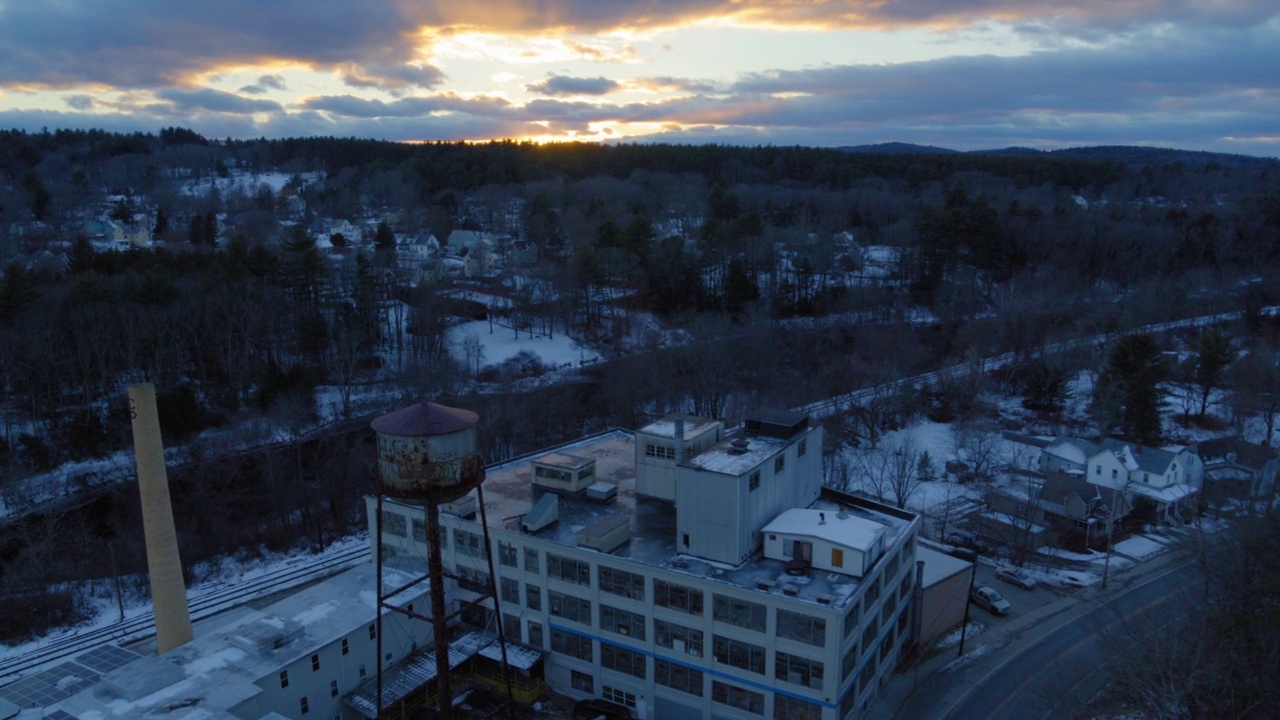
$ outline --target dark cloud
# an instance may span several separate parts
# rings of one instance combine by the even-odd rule
[[[268,89],[281,90],[287,90],[283,76],[277,74],[261,75],[256,84],[240,87],[239,92],[251,94],[262,94],[266,93]]]
[[[180,112],[189,112],[195,110],[204,110],[221,113],[238,114],[250,114],[266,112],[277,112],[283,109],[279,103],[273,101],[247,98],[235,94],[212,89],[205,88],[196,90],[170,89],[158,91],[157,96],[172,103],[175,109]]]
[[[488,97],[464,98],[450,94],[431,96],[418,96],[402,98],[390,102],[362,98],[350,95],[312,97],[302,103],[307,109],[327,112],[339,116],[363,118],[419,117],[438,112],[449,112],[476,115],[495,115],[511,104],[505,99]]]
[[[708,81],[704,81],[666,76],[657,77],[641,78],[631,81],[631,85],[655,91],[666,92],[711,93],[717,90],[715,84]]]
[[[431,66],[375,64],[341,66],[340,75],[344,83],[350,87],[401,90],[414,87],[433,88],[443,81],[444,75],[438,68]]]
[[[65,103],[70,107],[77,110],[89,110],[94,106],[95,102],[94,97],[87,95],[74,95],[66,98]]]
[[[552,75],[540,82],[526,86],[526,90],[531,93],[547,96],[564,96],[581,95],[602,96],[620,88],[619,82],[604,77],[586,78],[558,75]]]

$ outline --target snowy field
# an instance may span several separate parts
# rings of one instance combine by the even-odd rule
[[[448,343],[453,357],[462,362],[467,361],[465,348],[469,342],[478,344],[481,352],[478,367],[498,365],[522,352],[528,351],[536,355],[545,366],[556,368],[593,362],[599,360],[599,355],[563,334],[548,337],[535,331],[532,335],[527,331],[516,332],[509,327],[483,320],[465,323],[454,328],[449,332]]]

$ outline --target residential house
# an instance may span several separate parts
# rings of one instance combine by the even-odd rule
[[[469,248],[464,259],[464,273],[466,277],[476,277],[486,275],[493,271],[495,264],[495,256],[489,243],[481,239]]]
[[[1188,468],[1192,483],[1214,498],[1254,498],[1270,496],[1274,491],[1280,455],[1274,448],[1249,442],[1239,437],[1224,437],[1193,444],[1187,448],[1199,461]]]
[[[1189,453],[1184,449],[1176,452],[1147,447],[1107,438],[1100,443],[1100,449],[1088,458],[1085,477],[1092,484],[1122,492],[1128,501],[1133,502],[1135,496],[1145,498],[1154,504],[1156,520],[1170,522],[1187,517],[1194,509],[1195,486],[1189,482],[1186,473]]]
[[[447,240],[447,251],[451,254],[460,257],[464,257],[475,244],[482,242],[491,243],[491,236],[486,232],[459,229],[451,232]]]
[[[1099,486],[1085,480],[1082,473],[1066,472],[1039,473],[1030,471],[1013,471],[1015,482],[992,489],[986,496],[987,510],[981,516],[983,533],[1008,544],[1034,546],[1064,541],[1074,545],[1082,544],[1086,546],[1096,543],[1110,532],[1109,523],[1122,519],[1130,510],[1123,493],[1109,493]]]
[[[396,262],[398,267],[405,272],[413,274],[422,268],[424,264],[440,255],[441,251],[441,246],[437,238],[428,231],[424,231],[400,238],[396,247]]]

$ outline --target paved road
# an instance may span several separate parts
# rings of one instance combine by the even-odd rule
[[[1091,603],[1083,614],[1074,614],[1050,625],[1046,633],[1024,648],[1007,654],[1003,662],[985,670],[942,717],[958,720],[1023,720],[1072,716],[1104,688],[1110,677],[1107,662],[1116,657],[1117,644],[1131,643],[1125,629],[1137,619],[1177,616],[1184,612],[1189,599],[1184,591],[1198,587],[1198,570],[1183,564],[1109,596],[1106,602]]]

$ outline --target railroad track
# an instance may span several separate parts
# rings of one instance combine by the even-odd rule
[[[288,561],[285,566],[242,582],[211,587],[187,598],[192,622],[208,618],[261,597],[330,575],[368,560],[371,554],[367,539],[315,556],[307,556]],[[109,625],[88,630],[75,631],[47,642],[40,647],[16,657],[0,661],[0,686],[12,683],[27,675],[107,642],[118,643],[137,641],[154,634],[154,614],[150,610]]]

